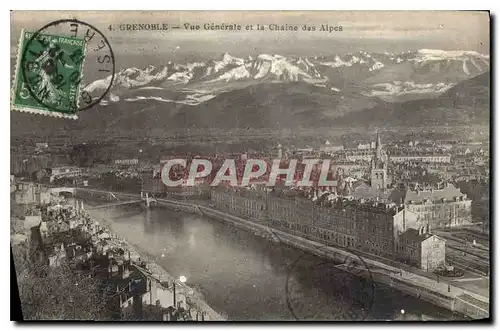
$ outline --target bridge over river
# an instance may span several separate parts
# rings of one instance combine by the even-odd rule
[[[379,320],[392,319],[441,319],[466,318],[418,298],[413,297],[380,282],[373,287],[364,288],[357,277],[346,272],[338,266],[331,268],[323,259],[303,250],[255,236],[251,231],[237,230],[226,222],[219,222],[205,215],[210,208],[192,203],[162,199],[158,199],[158,204],[166,204],[173,209],[154,208],[146,210],[129,208],[125,209],[119,208],[128,204],[138,204],[144,200],[146,195],[111,192],[77,187],[76,195],[92,194],[96,196],[105,196],[108,203],[89,211],[98,218],[108,220],[112,229],[139,250],[153,257],[156,262],[174,276],[185,275],[189,282],[205,295],[207,303],[228,315],[230,320],[293,320],[295,315],[305,319],[336,320],[343,310],[353,310],[362,318]],[[389,274],[382,268],[370,265],[374,279],[389,278],[405,282],[422,282],[418,275],[406,274]],[[461,296],[459,306],[464,300],[481,310],[486,309]],[[366,306],[366,293],[373,297],[373,303],[370,307]],[[196,210],[201,208],[203,212],[196,216]],[[189,207],[192,213],[184,213]],[[289,312],[291,305],[294,313]],[[431,287],[437,287],[434,281]]]
[[[63,194],[64,195],[69,195],[77,199],[75,200],[79,203],[83,202],[77,198],[78,193],[85,193],[94,196],[98,195],[101,196],[105,195],[108,201],[114,201],[107,204],[97,206],[93,206],[89,208],[86,208],[87,210],[100,209],[143,203],[149,208],[151,203],[155,203],[158,201],[154,198],[150,198],[148,193],[141,192],[140,197],[139,195],[123,193],[114,192],[103,190],[89,188],[73,187],[53,187],[49,189],[49,193],[53,195]]]

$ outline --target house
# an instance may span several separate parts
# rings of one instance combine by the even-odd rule
[[[30,229],[34,227],[39,226],[41,223],[41,216],[39,215],[35,215],[33,216],[25,216],[25,218],[24,225],[25,229]]]
[[[158,282],[147,277],[147,292],[142,295],[142,301],[144,305],[158,305],[164,308],[174,305],[174,297],[172,289],[168,289],[163,286]],[[185,296],[180,294],[181,293],[176,293],[176,305],[180,302],[185,302]],[[182,289],[175,289],[179,291]]]
[[[357,149],[360,150],[375,149],[375,142],[369,142],[365,143],[361,142],[357,145]]]
[[[368,167],[366,163],[353,162],[347,161],[339,161],[338,160],[330,162],[330,170],[334,173],[340,173],[345,176],[351,176],[357,179],[361,179],[368,171]]]
[[[83,172],[80,168],[72,166],[63,166],[61,167],[56,167],[51,169],[50,183],[51,181],[52,183],[55,179],[64,178],[72,178],[81,176]]]
[[[10,177],[10,193],[14,193],[16,191],[16,187],[15,183],[16,183],[15,177],[16,176],[12,175]]]
[[[128,166],[137,165],[139,164],[139,160],[136,158],[132,159],[116,159],[114,162],[115,165],[120,166]]]
[[[445,248],[446,242],[444,239],[430,233],[430,227],[428,224],[427,226],[423,226],[418,229],[411,228],[404,232],[400,237],[397,246],[397,255],[398,259],[426,271],[430,271],[435,270],[438,266],[445,265]]]
[[[16,203],[21,205],[32,204],[44,204],[50,202],[51,198],[49,190],[41,185],[30,182],[20,182],[15,184],[14,196]]]
[[[35,146],[35,151],[37,152],[41,152],[49,147],[48,143],[36,143]]]
[[[46,238],[48,235],[49,230],[48,232],[47,222],[45,221],[41,221],[40,224],[40,232],[42,236],[42,238]]]
[[[356,199],[372,200],[373,201],[388,202],[401,203],[403,197],[405,192],[396,187],[384,189],[379,189],[372,186],[361,180],[352,184],[352,188],[349,195]]]
[[[49,255],[49,266],[53,267],[57,267],[61,265],[64,260],[65,262],[66,256],[66,250],[64,244],[62,242],[60,246],[58,245],[54,247],[53,253]]]
[[[404,202],[407,207],[419,215],[419,220],[426,224],[430,224],[432,229],[439,228],[456,227],[470,224],[472,220],[471,209],[471,201],[468,197],[452,184],[448,183],[443,189],[430,189],[422,190],[420,189],[412,190],[408,188],[405,195]]]
[[[333,153],[344,150],[344,146],[342,145],[333,145],[327,140],[324,145],[321,145],[319,149],[322,152],[329,153]]]

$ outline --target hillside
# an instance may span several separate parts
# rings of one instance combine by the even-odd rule
[[[469,123],[489,123],[489,56],[474,52],[456,51],[421,50],[397,54],[357,52],[351,54],[296,58],[262,54],[243,58],[234,57],[226,53],[218,59],[179,64],[168,61],[167,65],[157,67],[151,64],[142,69],[133,67],[120,70],[116,75],[112,90],[99,105],[80,113],[77,122],[17,113],[11,113],[11,131],[13,135],[33,134],[48,135],[52,133],[70,134],[74,132],[103,133],[114,131],[141,135],[173,129],[194,128],[284,128],[307,127],[395,126],[450,125]],[[104,78],[85,86],[89,90],[100,90],[110,83]]]
[[[335,126],[344,126],[354,122],[362,126],[377,126],[381,127],[396,126],[420,126],[453,125],[476,124],[488,125],[490,120],[490,98],[489,94],[490,84],[490,73],[487,72],[471,79],[461,82],[438,97],[434,99],[425,99],[415,100],[399,103],[389,103],[368,109],[366,109],[359,113],[348,114],[339,118],[335,122]]]
[[[380,100],[353,93],[349,94],[332,92],[322,88],[302,83],[284,84],[271,83],[250,86],[242,89],[224,93],[204,103],[192,107],[184,106],[172,119],[177,127],[255,128],[283,128],[306,127],[324,127],[330,125],[335,117],[351,112],[355,112],[384,103]]]

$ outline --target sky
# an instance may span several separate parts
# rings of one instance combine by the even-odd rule
[[[195,60],[199,57],[220,55],[226,52],[236,56],[258,55],[264,53],[291,56],[305,56],[343,54],[363,50],[369,52],[394,52],[413,51],[424,48],[451,50],[472,50],[489,55],[489,12],[459,11],[278,11],[152,11],[146,12],[128,11],[15,11],[11,13],[11,54],[15,54],[15,46],[22,28],[36,30],[53,21],[65,18],[76,18],[97,27],[108,38],[115,53],[122,59],[134,58],[172,60],[189,57]],[[241,24],[243,29],[247,25],[254,25],[254,31],[224,32],[207,31],[202,28],[198,31],[180,30],[163,32],[157,31],[118,31],[119,24],[132,24],[135,23],[163,23],[179,25],[212,23]],[[299,31],[255,31],[256,24],[265,25],[267,29],[270,24],[298,26]],[[318,31],[322,24],[333,26],[342,26],[342,32],[330,32]],[[317,28],[314,32],[301,30],[303,25]],[[116,31],[109,31],[110,24]]]

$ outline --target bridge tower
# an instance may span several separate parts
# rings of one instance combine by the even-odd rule
[[[147,208],[149,209],[151,204],[151,202],[156,202],[156,199],[149,197],[149,194],[150,193],[141,191],[141,200],[145,201],[146,207]]]

